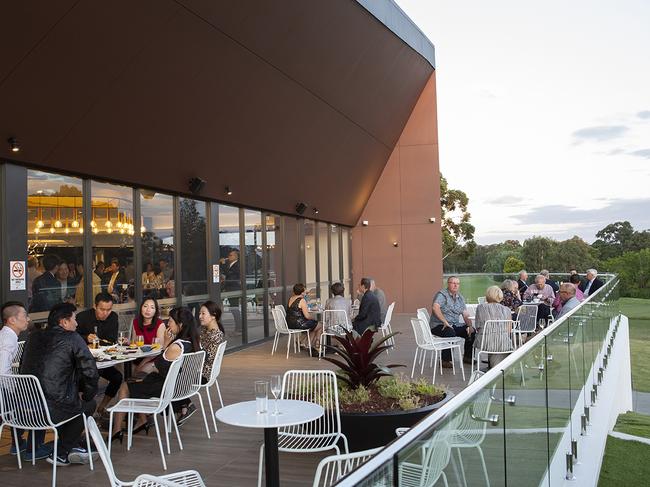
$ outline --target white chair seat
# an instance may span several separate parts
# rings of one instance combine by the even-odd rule
[[[110,411],[115,413],[119,412],[128,413],[135,409],[137,409],[139,413],[148,414],[153,414],[158,408],[160,402],[160,398],[146,399],[134,399],[126,398],[121,400],[116,404],[110,408]]]
[[[278,436],[278,447],[279,451],[290,452],[294,451],[309,452],[315,452],[329,450],[336,444],[340,437],[338,434],[328,435],[299,435],[287,433],[280,433]]]

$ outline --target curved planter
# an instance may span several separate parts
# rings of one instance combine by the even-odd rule
[[[358,451],[383,446],[396,438],[395,429],[399,427],[411,427],[428,415],[443,405],[455,395],[448,391],[444,399],[434,404],[425,407],[407,411],[397,411],[378,413],[340,413],[342,431],[346,436],[348,440],[350,451]]]

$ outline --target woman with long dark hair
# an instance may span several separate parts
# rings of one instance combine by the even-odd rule
[[[154,338],[158,338],[161,345],[164,343],[165,333],[165,328],[164,323],[160,318],[160,308],[156,299],[152,297],[147,297],[143,299],[137,316],[133,321],[133,338],[140,336],[144,336],[144,344],[151,345]]]
[[[221,323],[221,318],[222,310],[217,304],[212,301],[207,301],[201,305],[199,314],[200,330],[200,341],[202,349],[206,352],[206,356],[203,369],[203,376],[206,381],[210,378],[213,363],[218,347],[225,339],[224,329]]]

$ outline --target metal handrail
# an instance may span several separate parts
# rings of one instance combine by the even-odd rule
[[[480,391],[484,389],[504,372],[521,359],[533,348],[554,332],[572,316],[581,310],[597,296],[603,295],[614,289],[619,283],[614,274],[598,275],[610,277],[602,287],[588,297],[578,306],[527,341],[526,344],[514,351],[498,364],[456,395],[448,402],[415,425],[408,431],[394,440],[367,462],[343,479],[336,485],[345,486],[354,486],[369,476],[387,462],[393,459],[395,455],[416,440],[424,433],[432,429],[449,416],[461,408]]]

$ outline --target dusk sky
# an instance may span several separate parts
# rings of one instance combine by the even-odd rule
[[[466,1],[396,0],[435,45],[441,171],[452,187],[464,190],[470,198],[470,209],[478,243],[487,244],[511,238],[522,240],[536,234],[563,240],[577,234],[591,243],[597,231],[609,223],[628,219],[637,230],[650,227],[650,1],[642,0],[583,0],[538,2],[470,0]]]

